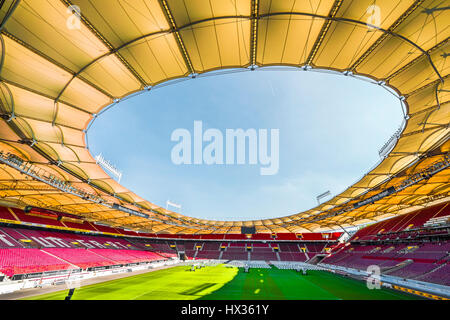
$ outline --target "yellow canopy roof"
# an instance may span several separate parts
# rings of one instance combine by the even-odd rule
[[[429,179],[425,179],[373,203],[347,209],[353,204],[375,195],[391,186],[397,186],[415,173],[444,160],[449,151],[450,83],[448,79],[450,42],[450,13],[448,1],[336,0],[297,1],[293,0],[71,0],[5,0],[0,9],[1,32],[0,133],[0,151],[9,152],[33,165],[36,173],[50,175],[98,198],[95,200],[36,179],[9,165],[0,165],[0,198],[18,205],[32,205],[74,213],[89,219],[129,228],[157,232],[182,233],[227,233],[240,232],[240,226],[255,226],[258,232],[297,232],[322,231],[365,223],[408,211],[434,201],[448,201],[449,183],[449,169],[442,170]],[[123,98],[171,80],[221,69],[266,67],[275,65],[302,68],[320,68],[355,76],[364,76],[390,89],[403,100],[407,120],[399,139],[383,161],[356,183],[329,201],[307,211],[279,218],[254,221],[218,221],[190,218],[157,206],[133,193],[109,177],[97,163],[87,148],[86,130],[93,119],[109,106]],[[129,214],[112,207],[113,203],[147,214],[150,219]]]

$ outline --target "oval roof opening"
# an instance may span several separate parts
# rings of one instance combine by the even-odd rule
[[[382,87],[343,75],[274,68],[252,72],[238,72],[190,80],[159,88],[119,103],[96,119],[89,131],[89,144],[92,155],[102,154],[122,171],[121,184],[146,198],[153,199],[155,204],[192,217],[219,220],[252,220],[283,216],[309,209],[343,191],[369,171],[379,160],[378,150],[401,125],[403,118],[400,101]]]

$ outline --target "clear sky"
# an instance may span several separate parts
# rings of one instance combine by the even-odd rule
[[[154,90],[121,102],[98,117],[88,133],[90,151],[94,156],[100,153],[123,172],[121,184],[153,203],[165,207],[167,200],[182,205],[181,210],[173,210],[189,216],[219,220],[247,220],[276,217],[297,213],[317,205],[316,196],[328,190],[335,196],[363,176],[379,160],[378,151],[400,125],[403,117],[398,99],[379,86],[349,77],[321,73],[290,71],[255,71],[192,79]],[[274,175],[260,175],[260,165],[182,165],[175,165],[171,159],[172,148],[178,143],[171,140],[172,131],[183,127],[192,133],[195,119],[203,122],[203,129],[216,128],[224,134],[226,129],[279,129],[279,172]]]

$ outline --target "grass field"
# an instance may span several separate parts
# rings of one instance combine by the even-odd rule
[[[367,300],[420,299],[413,296],[387,289],[375,290],[369,290],[363,282],[322,271],[309,271],[305,277],[294,270],[264,269],[251,269],[249,273],[245,273],[242,268],[230,267],[219,265],[202,268],[192,272],[189,266],[180,266],[87,286],[76,289],[72,299],[77,300],[195,300],[255,300],[259,299],[276,300],[312,300],[333,300],[337,299],[352,300]],[[26,298],[32,300],[62,300],[67,294],[67,290]]]

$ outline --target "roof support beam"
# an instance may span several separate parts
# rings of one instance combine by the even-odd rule
[[[182,54],[186,67],[189,72],[189,74],[195,74],[195,70],[194,69],[190,58],[188,54],[183,41],[176,25],[169,7],[166,1],[167,0],[159,0],[160,5],[173,32],[175,36],[175,39],[179,48],[181,54]]]
[[[2,33],[3,34],[12,40],[36,54],[42,58],[50,62],[56,66],[71,74],[73,77],[77,77],[84,82],[85,82],[90,86],[99,91],[111,99],[115,99],[112,95],[107,92],[86,79],[78,75],[78,73],[70,69],[48,56],[42,52],[21,40],[10,33],[6,30],[3,30]],[[54,99],[56,98],[51,98]]]
[[[256,65],[257,43],[258,21],[259,4],[259,0],[252,0],[251,3],[251,17],[250,44],[250,63],[251,67]]]
[[[341,22],[353,23],[357,25],[361,25],[370,27],[389,35],[395,36],[404,41],[408,43],[416,48],[421,52],[426,55],[430,63],[438,77],[443,81],[443,79],[430,57],[426,50],[425,50],[416,43],[408,38],[402,35],[389,30],[384,29],[378,26],[361,21],[355,19],[340,17],[333,17],[318,15],[318,14],[298,12],[274,12],[276,13],[271,13],[260,15],[259,14],[259,18],[262,18],[276,16],[291,15],[304,16],[321,18],[327,20],[331,20]]]
[[[110,42],[88,21],[86,17],[79,13],[82,22],[107,46],[117,57],[123,64],[140,83],[141,83],[142,87],[144,87],[148,85],[146,82],[139,74],[118,52],[114,50],[114,48]],[[72,4],[70,0],[61,0],[67,7],[72,6]]]
[[[411,96],[431,86],[436,86],[436,92],[440,91],[439,90],[437,86],[438,85],[443,82],[445,82],[446,79],[450,79],[450,74],[445,76],[441,79],[437,79],[434,81],[430,82],[427,84],[419,88],[418,88],[411,92],[405,95],[407,97]]]
[[[321,30],[316,40],[306,61],[306,65],[312,65],[312,63],[317,53],[319,48],[322,43],[329,28],[332,22],[332,18],[334,18],[341,5],[343,1],[344,0],[336,0],[331,9],[328,16],[330,19],[325,20]]]
[[[45,98],[52,100],[56,98],[51,96],[22,85],[7,79],[1,79],[1,81],[5,83],[19,88],[30,92]],[[91,115],[93,114],[81,108],[66,101],[60,99],[59,101],[64,104],[84,113]]]
[[[138,222],[126,224],[120,224],[121,227],[126,227],[133,228],[133,227],[145,224],[148,224],[148,221],[140,221],[142,222]]]
[[[390,75],[385,79],[387,83],[388,82],[393,78],[405,70],[414,65],[414,64],[422,59],[426,58],[426,54],[422,54],[405,65]],[[450,41],[450,38],[447,38],[442,41],[433,47],[426,51],[429,55],[430,54],[436,50],[443,46],[448,42]]]

